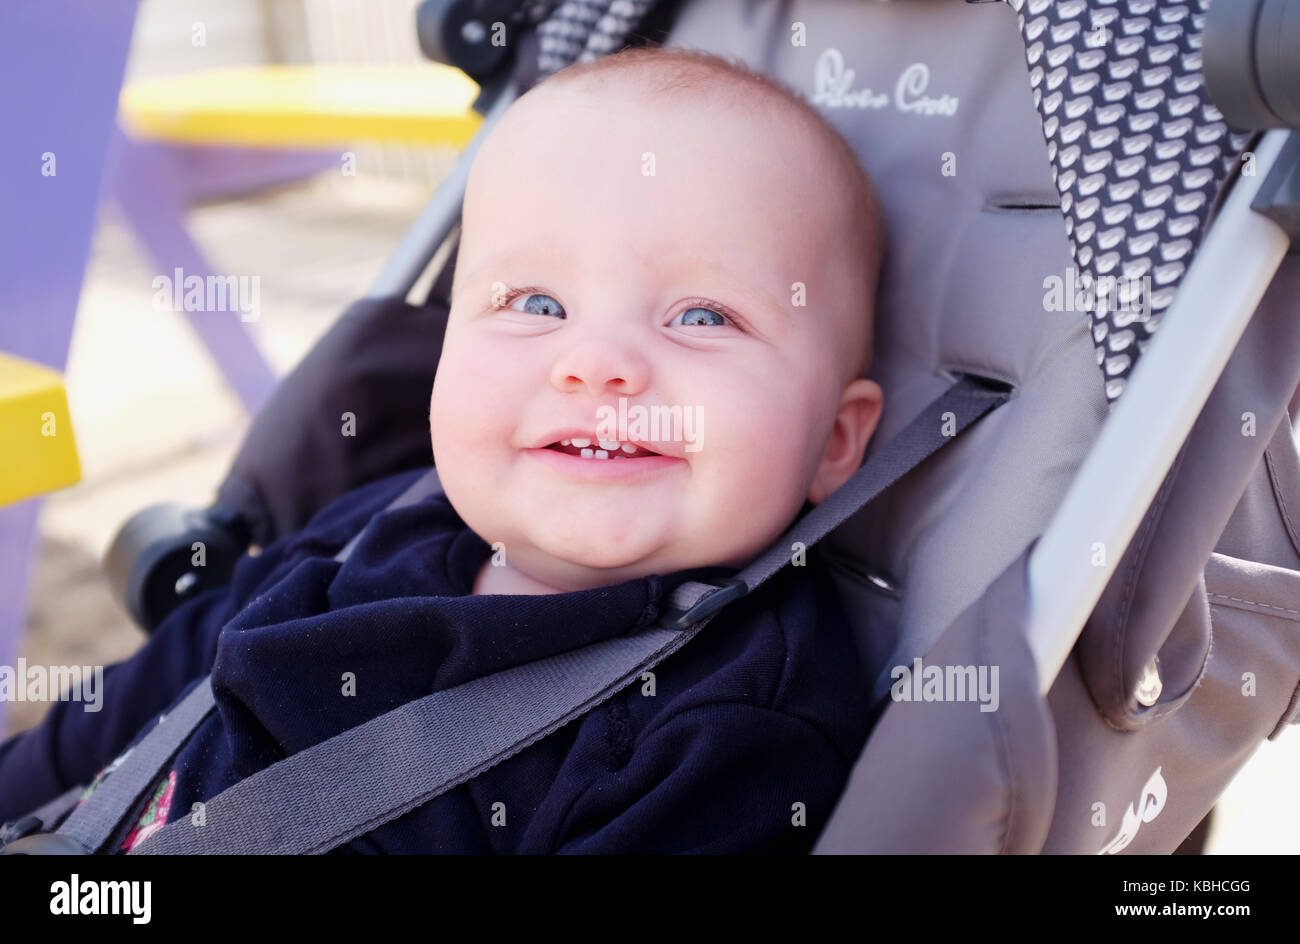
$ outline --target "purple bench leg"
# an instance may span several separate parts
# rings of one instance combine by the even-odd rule
[[[46,0],[5,0],[0,6],[0,88],[4,88],[4,146],[0,148],[0,343],[1,350],[64,370],[97,210],[103,168],[136,13],[136,0],[92,0],[80,3],[51,3]],[[0,664],[13,665],[24,616],[26,594],[39,502],[31,500],[0,508]],[[0,719],[8,706],[0,701]]]
[[[154,275],[173,280],[178,269],[185,280],[193,276],[206,281],[214,272],[184,227],[184,218],[192,199],[193,188],[180,154],[173,147],[135,142],[120,132],[115,134],[108,175],[108,189],[134,233],[156,267]],[[252,415],[269,397],[276,383],[276,376],[244,324],[245,315],[237,310],[201,311],[182,311],[247,411]],[[220,273],[244,278],[261,277],[254,273]]]

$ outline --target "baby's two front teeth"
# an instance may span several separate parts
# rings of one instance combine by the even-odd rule
[[[618,441],[597,440],[600,448],[594,450],[590,448],[592,440],[587,438],[573,438],[572,440],[566,439],[561,440],[561,444],[567,446],[571,445],[581,450],[581,457],[585,458],[608,459],[611,452],[617,452],[620,448],[625,453],[632,456],[637,450],[637,446],[630,444],[623,444]]]

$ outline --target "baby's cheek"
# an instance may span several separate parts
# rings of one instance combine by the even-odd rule
[[[433,388],[430,407],[431,441],[436,465],[455,471],[471,462],[476,450],[476,437],[481,435],[479,410],[483,399],[472,372],[465,371],[460,360],[449,360],[444,357]]]
[[[791,403],[772,398],[736,411],[737,420],[718,430],[711,440],[706,438],[706,451],[710,443],[716,445],[710,466],[711,477],[715,479],[713,502],[718,513],[742,539],[764,545],[781,533],[801,507],[807,495],[810,461],[807,442],[808,432],[799,421],[799,408],[791,409]]]
[[[463,369],[463,361],[445,361],[440,367],[431,399],[430,411],[431,441],[434,459],[446,495],[455,510],[476,532],[491,528],[491,523],[485,519],[495,504],[493,496],[500,491],[501,484],[494,469],[493,452],[490,446],[495,430],[491,425],[491,410],[484,407],[485,397],[480,378]],[[509,438],[503,435],[500,442],[507,442]]]

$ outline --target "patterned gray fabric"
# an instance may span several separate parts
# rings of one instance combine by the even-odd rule
[[[545,77],[573,63],[589,61],[621,49],[627,37],[654,5],[655,0],[562,0],[554,12],[538,29],[540,77]]]
[[[1098,364],[1103,372],[1107,400],[1113,404],[1171,301],[1202,238],[1206,220],[1221,185],[1238,162],[1249,136],[1229,128],[1206,94],[1201,74],[1201,40],[1208,0],[1005,0],[1016,12],[1026,48],[1034,101],[1040,115],[1081,287],[1086,298]]]

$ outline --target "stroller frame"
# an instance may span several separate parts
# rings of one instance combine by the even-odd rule
[[[1272,131],[1264,136],[1255,154],[1264,173],[1238,181],[1192,264],[1155,343],[1137,365],[1126,389],[1029,560],[1029,618],[1026,632],[1039,669],[1039,692],[1046,696],[1124,553],[1291,244],[1290,234],[1251,207],[1273,174],[1295,173],[1297,147],[1284,157],[1287,141],[1300,142],[1294,132]],[[1108,550],[1105,566],[1081,567],[1095,541]],[[1113,469],[1124,467],[1132,474],[1120,479],[1118,497]],[[1228,263],[1238,253],[1243,261]]]

